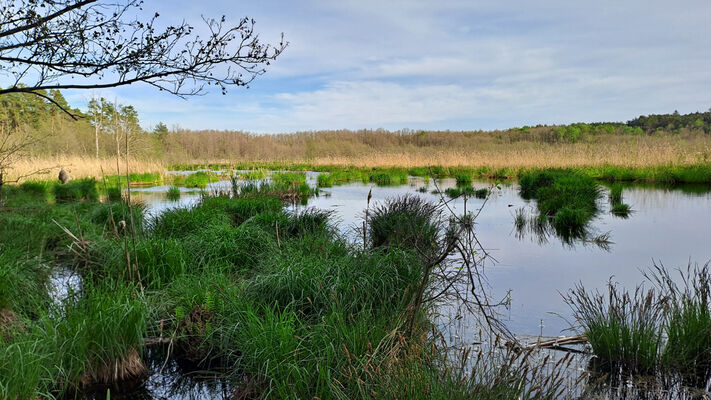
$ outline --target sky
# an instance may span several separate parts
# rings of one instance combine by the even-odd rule
[[[711,106],[711,4],[708,0],[542,1],[511,0],[503,1],[454,0],[424,1],[354,0],[320,1],[150,0],[145,5],[146,13],[160,12],[163,23],[186,21],[200,27],[202,17],[225,17],[236,24],[243,15],[256,19],[256,30],[264,42],[278,43],[282,31],[289,44],[285,52],[247,88],[233,88],[224,96],[217,90],[183,100],[142,84],[93,93],[137,108],[143,127],[149,129],[160,121],[173,128],[242,130],[257,133],[277,133],[333,129],[491,130],[540,124],[628,120],[643,114],[707,111]],[[85,91],[66,91],[65,95],[73,106],[84,108],[92,93]]]

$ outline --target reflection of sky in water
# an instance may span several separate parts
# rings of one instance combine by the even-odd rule
[[[606,199],[601,201],[602,213],[590,224],[597,233],[610,232],[613,244],[609,252],[592,245],[566,246],[554,237],[541,246],[530,234],[519,241],[513,226],[513,212],[521,206],[534,211],[536,203],[520,199],[517,185],[502,185],[489,200],[478,219],[476,228],[479,239],[500,263],[485,268],[493,299],[502,299],[510,290],[512,305],[506,321],[512,332],[524,334],[558,335],[570,325],[556,313],[569,319],[570,311],[558,292],[565,292],[580,281],[588,288],[604,289],[609,279],[631,288],[642,282],[641,270],[650,267],[654,259],[669,267],[684,267],[689,261],[703,263],[711,258],[711,247],[707,244],[711,233],[711,194],[691,194],[676,190],[634,187],[624,190],[624,202],[630,205],[634,212],[629,219],[618,219],[609,214]],[[309,201],[309,206],[333,211],[341,231],[353,238],[352,227],[360,226],[367,201],[368,191],[372,188],[373,197],[370,205],[391,197],[413,192],[425,185],[429,190],[421,195],[438,202],[439,196],[428,193],[435,188],[431,181],[427,186],[421,178],[412,178],[410,185],[382,187],[371,184],[354,183],[322,189],[322,195]],[[199,201],[200,193],[184,194],[179,202],[168,201],[165,197],[166,186],[141,190],[140,198],[148,205],[148,212],[154,215],[172,207],[190,206]],[[229,190],[230,181],[223,181],[209,185],[206,191]],[[483,200],[469,199],[470,210],[480,207]],[[453,180],[443,180],[441,187],[446,188],[454,185]],[[461,213],[463,203],[459,201],[453,204],[455,210]],[[474,182],[476,188],[489,186],[484,182]],[[309,174],[312,185],[316,174]]]

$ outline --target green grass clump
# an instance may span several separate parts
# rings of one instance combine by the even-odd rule
[[[473,182],[473,178],[471,174],[469,173],[456,173],[455,178],[457,185],[469,185]]]
[[[680,303],[673,307],[664,329],[667,338],[667,342],[662,357],[666,366],[704,382],[708,378],[711,371],[711,312],[709,308],[708,298],[697,299],[689,298],[683,298]]]
[[[184,186],[190,188],[205,188],[209,183],[216,182],[219,180],[216,174],[212,172],[198,171],[187,176],[184,182]],[[174,185],[176,184],[174,180]]]
[[[368,181],[376,183],[377,185],[381,185],[385,186],[390,185],[397,185],[406,184],[408,181],[408,176],[406,172],[390,171],[383,171],[381,172],[375,172],[368,175]]]
[[[162,184],[163,180],[162,174],[157,172],[151,173],[129,173],[128,176],[131,186],[153,186]],[[104,177],[107,186],[119,187],[122,186],[127,186],[127,179],[126,175],[110,175]]]
[[[675,280],[662,265],[654,265],[651,272],[645,273],[645,278],[655,287],[647,290],[640,286],[633,292],[621,289],[615,284],[608,284],[608,293],[589,292],[579,285],[565,296],[565,300],[572,308],[576,319],[581,325],[595,356],[595,367],[614,373],[620,372],[660,376],[670,376],[692,384],[704,386],[711,375],[711,266],[707,263],[702,267],[689,265],[686,270],[679,270],[680,278]]]
[[[707,263],[702,266],[688,264],[686,270],[679,270],[680,279],[672,279],[667,269],[660,265],[655,265],[651,279],[662,288],[662,292],[669,300],[669,304],[666,319],[662,329],[667,340],[662,355],[662,366],[683,375],[684,379],[695,385],[705,386],[711,374],[711,264]],[[676,284],[681,281],[681,285]]]
[[[49,299],[47,291],[47,284],[50,271],[48,266],[38,260],[25,260],[20,251],[3,248],[0,252],[0,313],[11,312],[20,318],[32,315],[36,308],[46,307]],[[6,328],[0,324],[0,336],[7,334]]]
[[[475,194],[475,189],[470,186],[459,186],[445,189],[445,194],[449,197],[454,198],[462,196],[471,196]]]
[[[629,205],[624,203],[617,203],[612,206],[611,213],[616,216],[626,218],[629,216],[632,211]]]
[[[376,204],[369,213],[369,217],[367,222],[368,236],[371,246],[375,248],[384,247],[401,247],[416,249],[426,255],[435,249],[441,228],[437,221],[441,211],[437,205],[430,203],[418,196],[410,195],[400,196],[380,204]]]
[[[240,175],[242,179],[249,180],[260,180],[265,179],[267,175],[267,171],[263,169],[259,168],[260,169],[253,169],[249,171],[245,172]]]
[[[317,179],[317,183],[319,187],[332,187],[334,179],[332,174],[322,173],[318,175]]]
[[[292,172],[274,172],[271,177],[274,184],[279,185],[288,185],[297,186],[306,183],[306,176],[304,173]]]
[[[169,200],[173,201],[177,201],[181,198],[181,192],[178,186],[173,185],[168,188],[168,189],[166,193],[166,198]]]
[[[557,233],[565,238],[581,237],[585,235],[586,226],[597,212],[597,201],[601,195],[599,187],[595,180],[586,175],[571,170],[549,169],[524,173],[520,178],[520,194],[525,199],[535,198],[540,213],[550,218]]]
[[[645,292],[640,288],[633,294],[621,290],[615,285],[610,284],[606,295],[588,292],[580,285],[570,291],[566,299],[573,309],[576,320],[582,324],[583,330],[596,357],[597,368],[614,372],[619,368],[635,373],[645,374],[652,373],[658,364],[662,342],[661,332],[658,328],[663,320],[663,305],[656,296],[655,292],[651,290]]]
[[[623,201],[623,189],[622,185],[618,184],[613,184],[610,189],[609,200],[610,204],[614,206],[616,204],[621,204]]]
[[[118,201],[122,200],[122,189],[119,187],[108,187],[106,190],[106,194],[109,201]]]
[[[53,190],[54,195],[57,201],[79,201],[83,200],[88,201],[96,201],[98,198],[98,192],[96,186],[96,181],[92,178],[87,178],[83,179],[70,181],[67,184],[55,183]]]
[[[145,301],[131,287],[105,281],[101,286],[88,286],[83,296],[78,299],[75,304],[67,303],[63,311],[64,318],[57,324],[55,342],[59,356],[59,377],[67,388],[83,388],[85,380],[92,383],[110,384],[115,383],[113,373],[117,371],[120,377],[124,371],[130,375],[133,365],[127,365],[141,360],[129,359],[131,355],[139,354],[143,348],[143,342],[146,332],[147,307]]]
[[[20,186],[21,190],[24,192],[38,197],[45,198],[49,195],[51,187],[50,183],[47,181],[24,181]]]
[[[484,199],[488,196],[489,192],[490,191],[486,188],[480,188],[482,189],[477,189],[474,193],[475,197],[479,199]]]

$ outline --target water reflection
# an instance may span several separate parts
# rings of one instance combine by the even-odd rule
[[[472,212],[484,207],[476,222],[475,230],[486,248],[499,261],[484,266],[487,287],[493,300],[507,299],[507,305],[500,316],[512,332],[538,339],[571,334],[572,315],[560,294],[580,283],[587,288],[603,290],[610,279],[624,287],[633,288],[644,280],[641,272],[657,260],[669,266],[685,266],[690,260],[701,262],[711,259],[711,247],[707,245],[711,232],[711,186],[664,187],[635,185],[622,185],[622,200],[634,211],[630,218],[625,219],[613,214],[608,191],[600,202],[600,211],[592,220],[584,240],[566,241],[561,239],[546,222],[535,217],[535,201],[521,199],[517,184],[503,185],[492,192],[487,200],[470,198],[465,205]],[[465,204],[462,199],[450,200],[434,193],[435,181],[410,177],[410,184],[398,186],[378,186],[373,184],[353,183],[321,190],[321,196],[309,199],[308,206],[333,211],[340,233],[356,241],[369,194],[372,190],[372,203],[414,192],[433,202],[447,201],[454,213],[463,213]],[[187,373],[171,360],[162,373],[151,376],[142,389],[142,398],[226,398],[233,386],[214,377],[203,379],[192,373]],[[444,304],[438,310],[443,322],[440,326],[447,326],[443,333],[448,341],[480,346],[487,344],[487,332],[482,332],[480,322],[468,318],[453,305]],[[132,191],[133,196],[146,204],[149,218],[175,207],[191,207],[200,200],[200,192],[183,191],[179,202],[168,201],[165,196],[166,186]],[[606,381],[592,375],[585,386],[591,392],[583,392],[581,398],[597,393],[614,398],[645,398],[649,396],[625,382]],[[587,369],[587,357],[580,357],[572,367],[569,379],[578,379]],[[230,191],[230,181],[222,181],[208,185],[207,192]],[[436,182],[441,190],[456,186],[454,179],[444,179]],[[473,182],[476,188],[490,187],[490,182]],[[317,173],[310,173],[307,179],[314,186]],[[190,379],[182,387],[178,378],[184,375]],[[525,224],[517,224],[518,213],[524,216]],[[296,205],[288,208],[298,210],[301,206]]]

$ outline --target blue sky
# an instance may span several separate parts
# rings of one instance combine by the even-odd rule
[[[217,91],[184,100],[157,91],[145,84],[94,93],[138,108],[143,126],[149,128],[161,120],[169,126],[197,129],[229,129],[266,133],[349,128],[488,130],[527,125],[568,123],[582,121],[625,121],[641,114],[705,111],[711,107],[711,3],[707,0],[672,1],[641,0],[580,2],[567,0],[545,1],[510,0],[506,1],[393,1],[383,0],[297,1],[236,1],[152,0],[145,5],[147,12],[158,11],[164,24],[184,20],[199,25],[201,16],[218,17],[223,14],[236,23],[242,15],[252,17],[263,41],[278,42],[281,31],[290,45],[279,59],[247,89],[234,87],[225,97]],[[74,106],[84,107],[92,93],[75,91],[65,93]]]

